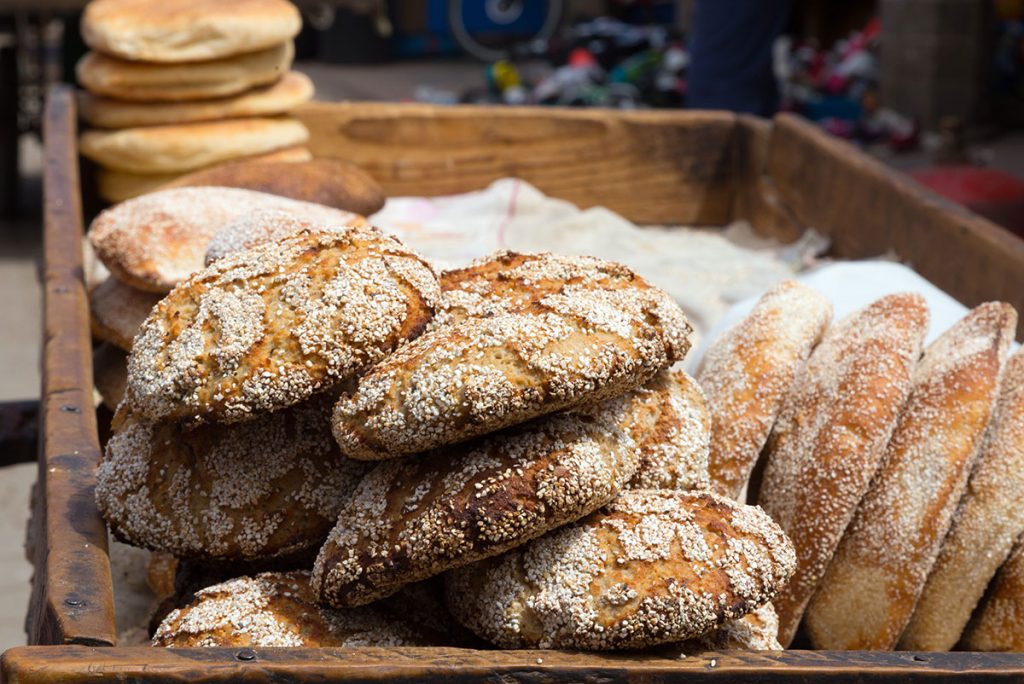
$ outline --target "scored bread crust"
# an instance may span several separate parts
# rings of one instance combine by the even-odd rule
[[[128,413],[108,443],[97,473],[96,502],[115,535],[133,545],[170,552],[177,556],[229,560],[248,560],[283,556],[317,546],[326,538],[344,501],[367,470],[366,464],[349,460],[339,453],[326,428],[330,398],[317,398],[302,405],[238,425],[202,425],[191,429],[177,422],[150,422]]]
[[[88,236],[93,249],[112,274],[124,283],[145,291],[165,293],[204,267],[207,245],[219,229],[257,209],[275,209],[288,212],[297,217],[326,225],[344,225],[356,218],[353,214],[324,206],[245,189],[212,187],[193,187],[163,190],[129,200],[101,212],[91,224]]]
[[[798,560],[797,572],[773,603],[780,619],[780,644],[789,646],[807,603],[814,592],[881,459],[911,385],[911,377],[927,329],[928,311],[923,298],[915,294],[889,295],[848,316],[831,327],[793,381],[766,446],[767,463],[757,501],[793,540]]]
[[[89,47],[124,59],[154,62],[199,62],[258,50],[290,40],[300,32],[302,21],[298,9],[286,0],[176,0],[162,3],[149,0],[94,0],[86,6],[82,16],[81,31],[83,39]]]
[[[209,241],[205,257],[205,263],[208,267],[213,262],[230,254],[246,250],[263,243],[274,242],[303,231],[330,231],[334,230],[347,231],[350,226],[368,226],[364,217],[355,217],[342,226],[321,226],[300,216],[274,208],[256,209],[230,222],[215,233]]]
[[[111,343],[106,342],[96,346],[93,355],[93,374],[95,388],[99,395],[103,405],[112,412],[116,410],[125,395],[127,379],[127,355],[123,350]]]
[[[914,372],[911,392],[903,408],[884,457],[807,610],[806,626],[813,645],[826,649],[892,649],[907,625],[963,492],[997,395],[999,372],[1015,333],[1016,313],[1008,304],[993,302],[976,307],[929,346]]]
[[[638,459],[633,441],[616,426],[621,416],[611,408],[596,415],[562,414],[547,417],[464,445],[446,448],[414,459],[388,461],[378,465],[366,476],[343,509],[314,566],[313,583],[322,601],[338,606],[361,605],[394,593],[402,586],[504,551],[587,514],[614,498],[636,471]]]
[[[960,648],[972,651],[1001,651],[1024,652],[1024,542],[1019,540],[995,576],[983,599],[974,612],[960,640]]]
[[[763,295],[748,316],[714,342],[706,352],[697,378],[707,398],[712,417],[709,469],[713,490],[733,498],[739,496],[767,440],[786,394],[793,382],[797,371],[820,341],[832,318],[832,308],[827,298],[813,289],[795,281],[784,281]]]
[[[346,230],[304,232],[225,257],[178,286],[157,305],[135,339],[129,362],[128,385],[134,408],[152,419],[171,418],[235,422],[295,404],[320,391],[350,380],[426,328],[440,296],[435,275],[428,264],[394,238],[372,228],[352,227]]]
[[[948,532],[942,542],[941,550],[899,643],[900,650],[950,650],[955,646],[990,581],[1010,553],[1016,540],[1024,531],[1024,506],[1019,505],[1024,496],[1024,352],[1018,351],[1007,362],[999,380],[999,396],[975,465]]]
[[[134,337],[145,320],[161,297],[157,294],[140,290],[111,277],[107,279],[89,293],[90,314],[91,329],[93,337],[113,344],[125,351],[130,351]]]
[[[195,647],[361,647],[420,646],[435,643],[429,634],[375,606],[340,610],[319,606],[309,583],[309,573],[305,571],[271,572],[237,578],[199,590],[191,602],[167,615],[154,633],[152,646],[180,648]]]
[[[712,493],[627,490],[605,508],[584,519],[495,558],[451,572],[447,577],[447,600],[454,616],[475,633],[503,648],[574,648],[592,650],[638,648],[681,641],[702,634],[767,602],[792,573],[795,563],[793,548],[779,527],[757,507],[746,506]]]

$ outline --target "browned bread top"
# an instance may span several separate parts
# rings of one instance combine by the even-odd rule
[[[134,288],[110,276],[89,293],[91,330],[94,337],[112,343],[123,350],[130,351],[134,337],[153,308],[160,299],[160,295]]]
[[[431,319],[439,296],[437,281],[429,265],[394,239],[371,228],[353,227],[347,230],[301,233],[225,257],[176,288],[157,305],[137,336],[129,362],[128,384],[134,408],[152,419],[169,418],[240,421],[259,413],[296,404],[319,390],[342,383],[380,360],[401,343],[418,335]]]
[[[739,504],[712,493],[627,490],[608,506],[577,523],[555,531],[503,555],[448,573],[448,602],[454,616],[479,635],[504,648],[575,648],[596,650],[640,647],[676,642],[700,635],[769,601],[792,573],[795,563],[792,546],[777,525],[758,508]]]
[[[275,242],[301,231],[329,231],[333,230],[346,231],[349,226],[368,226],[364,217],[352,215],[352,219],[343,225],[325,226],[300,215],[276,208],[258,208],[231,221],[213,235],[208,245],[205,260],[206,266],[229,254],[245,250],[265,242]]]
[[[110,440],[97,473],[96,501],[115,535],[136,546],[172,552],[177,556],[232,560],[271,558],[317,547],[325,539],[341,507],[368,467],[341,455],[330,435],[328,423],[330,399],[318,398],[299,406],[238,425],[202,425],[190,429],[177,422],[151,422],[128,415]]]
[[[415,625],[401,620],[375,606],[342,610],[319,607],[309,585],[309,572],[295,571],[285,573],[273,572],[241,577],[200,590],[189,604],[170,613],[158,627],[153,638],[153,646],[174,647],[348,647],[371,646],[379,647],[429,645],[433,639]]]
[[[611,410],[595,415],[562,414],[547,417],[483,439],[416,458],[383,462],[365,477],[338,516],[338,522],[317,559],[312,581],[321,598],[334,606],[361,605],[395,592],[404,585],[503,551],[589,513],[612,499],[635,473],[638,459],[633,441],[616,426],[621,417]]]

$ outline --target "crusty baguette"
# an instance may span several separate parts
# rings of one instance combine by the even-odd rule
[[[794,281],[784,281],[765,294],[746,318],[715,341],[704,356],[697,378],[707,398],[712,418],[712,432],[709,457],[709,472],[713,489],[735,499],[745,485],[771,431],[784,397],[799,369],[821,339],[832,317],[832,306],[825,297],[811,288]]]
[[[767,461],[758,501],[795,543],[798,562],[796,574],[773,602],[780,619],[780,644],[789,646],[807,603],[815,589],[880,460],[910,387],[912,370],[919,355],[929,316],[924,300],[919,295],[903,294],[887,296],[835,323],[797,375],[767,443]]]
[[[1007,560],[998,571],[981,603],[973,615],[962,636],[960,646],[966,650],[979,651],[1001,651],[1024,652],[1024,539],[1019,539]]]
[[[997,395],[999,372],[1014,336],[1017,314],[1008,304],[993,302],[977,307],[928,346],[914,373],[913,385],[883,459],[806,612],[806,627],[814,647],[826,649],[892,649],[908,623],[963,492]]]

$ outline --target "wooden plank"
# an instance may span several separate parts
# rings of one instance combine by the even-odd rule
[[[294,113],[311,131],[310,148],[316,156],[342,158],[356,163],[373,175],[390,195],[442,195],[478,190],[500,177],[518,176],[550,195],[566,199],[582,207],[605,206],[640,224],[665,223],[718,225],[729,221],[735,182],[732,148],[736,117],[724,112],[645,111],[637,112],[543,108],[478,107],[474,106],[444,107],[416,104],[364,103],[310,103]]]
[[[842,141],[825,134],[811,123],[789,114],[776,116],[766,168],[785,203],[791,207],[799,221],[831,237],[833,255],[853,259],[879,256],[892,251],[926,278],[968,306],[990,300],[1004,300],[1024,312],[1024,241],[955,203],[949,202]]]
[[[803,234],[805,228],[781,199],[773,181],[766,171],[772,132],[772,126],[769,121],[758,117],[744,114],[738,116],[734,150],[738,181],[733,204],[733,219],[747,220],[759,234],[786,242],[794,241]]]
[[[757,683],[809,681],[820,682],[918,682],[1019,681],[1024,675],[1024,655],[1000,653],[819,652],[809,651],[707,653],[683,658],[647,653],[586,653],[555,651],[488,651],[442,648],[274,649],[217,649],[95,648],[74,646],[66,647],[19,647],[6,651],[1,662],[4,682],[31,684],[62,684],[88,677],[90,682],[129,681],[164,682],[259,682],[350,681],[373,682],[547,682],[664,681]]]
[[[44,118],[45,157],[44,174],[44,309],[43,374],[41,394],[40,484],[46,507],[37,523],[45,538],[35,540],[35,572],[32,601],[27,621],[30,643],[114,644],[115,636],[111,578],[107,550],[107,531],[94,503],[95,469],[100,454],[92,398],[91,348],[81,252],[82,226],[77,167],[76,119],[73,89],[62,85],[51,91]]]

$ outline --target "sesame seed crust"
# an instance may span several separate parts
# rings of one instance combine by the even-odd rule
[[[362,481],[340,513],[336,524],[314,565],[313,584],[321,599],[335,606],[361,605],[396,592],[401,586],[501,552],[592,512],[612,499],[634,475],[639,461],[633,441],[616,426],[622,418],[610,408],[599,416],[559,413],[476,441],[405,460],[392,460],[377,465]]]
[[[309,572],[296,571],[285,573],[274,572],[236,578],[196,592],[194,600],[184,607],[171,612],[157,628],[152,641],[152,646],[181,648],[192,647],[300,647],[421,646],[433,643],[427,634],[375,607],[339,610],[318,606],[309,584]]]
[[[477,634],[503,648],[576,648],[590,650],[637,648],[682,641],[702,634],[769,601],[796,566],[793,548],[779,527],[758,508],[737,503],[710,492],[673,492],[629,489],[608,506],[577,523],[555,531],[503,555],[447,574],[447,599],[454,616]]]
[[[991,586],[963,633],[960,645],[969,651],[1001,651],[1024,652],[1024,544],[1019,539],[1013,550],[992,581]]]
[[[913,386],[881,463],[807,610],[806,626],[814,646],[828,649],[892,649],[908,623],[960,499],[991,414],[998,389],[998,376],[1016,329],[1016,312],[1008,304],[995,302],[979,305],[929,346],[914,372]]]
[[[208,243],[217,231],[230,222],[258,208],[274,208],[321,223],[344,225],[358,216],[325,206],[245,189],[221,187],[188,187],[157,191],[118,204],[100,213],[90,226],[88,237],[96,253],[111,272],[122,281],[141,290],[164,294],[202,268]]]
[[[317,398],[298,406],[239,425],[202,425],[190,428],[176,422],[152,422],[129,414],[109,442],[97,473],[96,502],[116,537],[137,546],[171,552],[178,556],[226,560],[248,560],[283,556],[318,546],[326,537],[348,495],[367,470],[367,465],[341,456],[329,432],[330,398]]]
[[[351,227],[347,230],[304,232],[227,256],[178,286],[156,306],[136,337],[129,361],[129,389],[138,411],[153,419],[174,418],[231,422],[246,420],[261,412],[284,408],[353,377],[426,328],[440,296],[437,281],[429,265],[396,240],[370,228]]]
[[[739,618],[726,621],[719,628],[683,643],[683,651],[688,654],[695,654],[707,651],[738,650],[773,651],[783,650],[778,641],[779,620],[772,604],[769,602]]]
[[[881,459],[900,410],[910,390],[912,373],[927,329],[928,311],[924,299],[913,293],[886,296],[834,324],[794,379],[766,445],[767,463],[757,501],[793,541],[799,563],[794,577],[773,602],[780,619],[780,643],[788,647],[808,601],[814,592]]]
[[[1009,555],[1017,538],[1024,532],[1024,506],[1019,505],[1024,498],[1024,351],[1018,351],[1007,361],[1000,378],[1000,393],[976,463],[934,566],[918,601],[912,618],[901,638],[899,648],[909,650],[950,650],[955,646],[991,579]]]
[[[123,283],[110,276],[89,293],[91,330],[93,337],[113,344],[125,351],[131,351],[133,339],[153,308],[160,299],[160,295],[139,290]]]
[[[345,224],[327,225],[310,218],[274,207],[256,209],[240,216],[219,229],[212,237],[208,244],[205,259],[205,266],[229,254],[245,250],[263,243],[278,241],[285,237],[305,230],[314,231],[344,231],[349,226],[359,226],[364,227],[368,225],[364,217],[354,215]]]
[[[708,399],[713,421],[709,460],[710,475],[715,491],[734,498],[740,494],[765,444],[782,404],[783,397],[791,386],[798,370],[821,339],[832,318],[832,307],[828,300],[814,289],[794,281],[784,281],[763,296],[744,320],[724,334],[708,349],[697,377]]]

